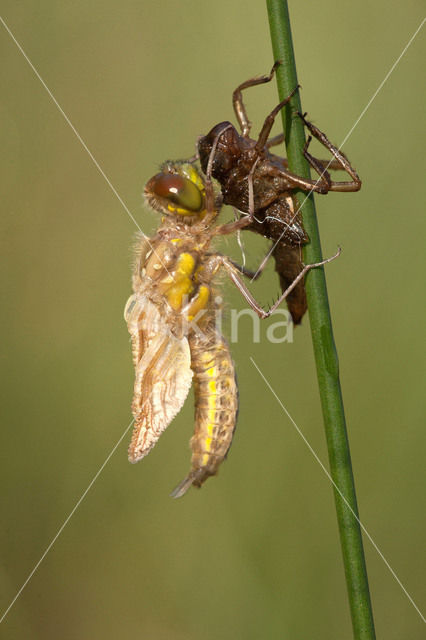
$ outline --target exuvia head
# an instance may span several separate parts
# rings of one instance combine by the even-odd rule
[[[200,138],[198,142],[198,151],[202,170],[206,172],[214,144],[216,141],[216,146],[212,160],[212,175],[219,181],[225,177],[232,168],[236,165],[241,154],[241,137],[233,125],[228,122],[223,122],[214,126],[207,135]]]

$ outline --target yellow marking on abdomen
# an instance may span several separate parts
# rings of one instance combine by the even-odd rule
[[[238,405],[238,395],[233,364],[227,344],[224,340],[210,341],[207,345],[197,337],[189,335],[192,358],[192,368],[194,373],[196,413],[195,431],[191,440],[192,456],[192,468],[190,478],[195,486],[201,486],[208,477],[216,474],[220,465],[226,456],[232,441],[236,421]],[[209,326],[210,330],[215,331],[213,325]]]
[[[214,379],[208,381],[208,388],[210,393],[207,397],[208,408],[207,417],[208,421],[205,427],[206,428],[207,436],[204,440],[204,447],[206,452],[210,452],[213,439],[214,431],[216,424],[216,413],[217,405],[216,398],[217,400],[216,391],[216,382]],[[203,455],[203,465],[208,464],[209,455],[207,453]],[[216,367],[212,367],[208,370],[210,376],[214,376],[216,373]]]

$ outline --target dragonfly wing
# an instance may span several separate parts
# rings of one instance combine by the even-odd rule
[[[191,357],[187,338],[178,339],[170,331],[168,325],[156,306],[143,294],[137,293],[130,298],[126,306],[125,315],[132,341],[135,376],[134,394],[132,406],[135,424],[129,451],[129,460],[134,463],[149,453],[162,433],[180,410],[188,394],[192,382]]]

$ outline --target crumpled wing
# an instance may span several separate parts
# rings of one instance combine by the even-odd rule
[[[132,439],[128,453],[130,462],[135,463],[149,453],[162,433],[181,409],[190,389],[192,381],[191,359],[189,346],[187,338],[178,339],[172,335],[168,326],[155,305],[141,292],[130,297],[125,307],[125,316],[132,341],[133,358],[135,367],[135,381],[132,407],[135,423]]]

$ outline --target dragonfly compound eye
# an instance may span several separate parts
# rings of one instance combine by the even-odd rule
[[[203,207],[203,196],[199,188],[189,179],[176,174],[168,173],[160,173],[152,179],[150,187],[153,193],[159,197],[167,200],[178,206],[169,209],[177,212],[182,215],[191,215],[201,211]]]

